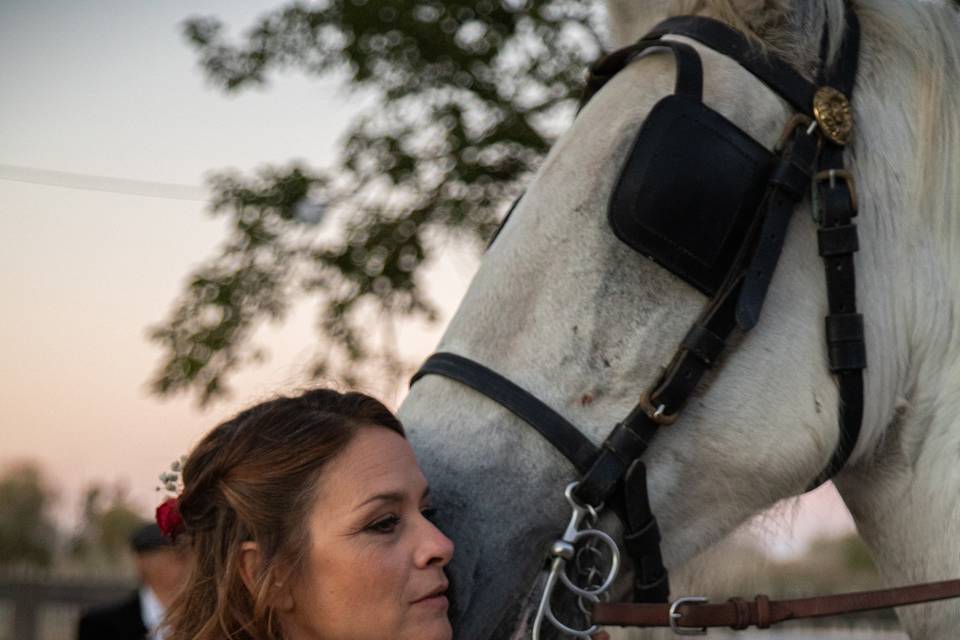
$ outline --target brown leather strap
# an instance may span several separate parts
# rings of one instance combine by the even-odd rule
[[[738,630],[753,626],[763,628],[787,620],[830,616],[869,610],[888,608],[960,597],[960,579],[880,590],[848,593],[791,600],[774,601],[761,594],[752,602],[735,597],[723,604],[681,604],[675,609],[679,616],[674,622],[675,626],[683,628],[730,627]],[[610,603],[593,605],[592,623],[604,626],[671,627],[669,604]]]

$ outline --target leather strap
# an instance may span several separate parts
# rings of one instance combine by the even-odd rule
[[[734,312],[742,279],[738,276],[731,276],[688,333],[664,374],[644,401],[640,402],[606,439],[596,460],[579,484],[574,496],[580,501],[594,506],[606,501],[618,506],[625,526],[624,543],[635,570],[633,597],[634,602],[665,602],[669,594],[669,580],[659,546],[659,528],[649,504],[644,466],[640,458],[668,416],[658,417],[653,405],[663,402],[675,416],[706,371],[714,365],[725,347],[725,341],[735,326]]]
[[[608,501],[632,462],[642,455],[663,424],[667,423],[680,411],[706,371],[713,366],[722,352],[727,338],[735,326],[734,313],[741,280],[735,278],[726,284],[716,298],[712,300],[695,323],[663,374],[646,396],[646,401],[639,402],[603,443],[600,453],[578,486],[575,497],[583,503],[595,505]],[[619,431],[631,432],[637,443],[628,451],[621,451]],[[657,408],[663,406],[660,417],[655,417]],[[696,347],[701,342],[709,343],[709,347]]]
[[[800,113],[810,113],[816,87],[802,76],[786,62],[776,56],[763,52],[740,33],[729,26],[716,20],[699,16],[678,16],[665,20],[658,25],[645,37],[654,39],[667,34],[683,35],[697,41],[722,54],[733,59],[786,100]]]
[[[752,602],[737,598],[724,603],[708,604],[678,604],[674,611],[680,615],[671,626],[670,604],[637,604],[623,603],[597,604],[593,606],[592,623],[606,626],[664,627],[675,626],[684,629],[694,628],[727,627],[742,629],[752,626],[763,628],[788,620],[824,617],[917,604],[960,597],[960,580],[950,580],[875,591],[855,592],[807,598],[776,601],[759,594]]]
[[[677,64],[677,73],[674,93],[692,98],[699,102],[702,101],[703,74],[701,60],[695,49],[686,43],[648,38],[639,41],[603,56],[590,66],[587,75],[586,84],[581,95],[579,108],[581,108],[615,75],[641,54],[652,48],[667,48],[673,53]]]
[[[636,460],[628,470],[624,483],[623,495],[624,499],[623,511],[626,515],[623,545],[633,564],[633,602],[667,602],[670,589],[668,572],[663,563],[660,546],[661,538],[658,524],[650,506],[645,466],[641,460]]]
[[[745,331],[752,329],[759,320],[763,304],[782,251],[790,219],[797,204],[807,193],[817,152],[817,138],[806,131],[802,125],[794,125],[789,145],[781,154],[769,180],[770,185],[763,203],[764,215],[754,254],[746,271],[745,280],[736,309],[737,324]]]
[[[597,448],[572,424],[530,393],[494,371],[474,361],[452,353],[440,352],[430,356],[412,378],[410,384],[429,374],[439,375],[459,382],[486,396],[510,411],[535,429],[574,465],[581,475],[585,474],[597,456]]]
[[[825,319],[827,338],[827,352],[830,369],[835,373],[840,394],[839,413],[840,436],[832,457],[810,488],[816,487],[841,469],[849,458],[858,440],[864,409],[864,391],[863,370],[867,365],[862,316],[857,312],[854,254],[859,247],[854,220],[857,214],[857,205],[852,180],[844,169],[844,148],[824,137],[813,188],[816,194],[817,216],[820,226],[818,233],[819,252],[823,259],[828,301],[828,314]],[[849,98],[852,94],[856,78],[860,33],[858,17],[847,2],[845,19],[847,26],[837,64],[831,69],[822,69],[818,79],[821,86],[833,86]],[[821,59],[825,58],[829,43],[825,33],[821,45]]]

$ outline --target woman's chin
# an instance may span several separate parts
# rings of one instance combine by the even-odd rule
[[[452,640],[452,627],[445,609],[441,612],[437,612],[429,616],[419,616],[415,623],[408,629],[411,633],[403,635],[405,640],[408,636],[412,640]]]

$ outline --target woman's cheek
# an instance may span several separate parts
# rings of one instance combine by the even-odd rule
[[[398,555],[395,545],[385,544],[373,544],[362,549],[348,562],[351,569],[350,574],[355,580],[356,596],[368,601],[377,599],[380,594],[390,599],[403,593],[394,593],[403,587],[402,580],[402,565],[398,561]]]

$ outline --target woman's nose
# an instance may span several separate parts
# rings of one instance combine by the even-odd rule
[[[436,564],[440,566],[445,566],[451,561],[454,551],[454,543],[431,522],[424,517],[424,530],[421,534],[421,543],[418,547],[417,558],[417,566],[426,567],[432,564]]]

